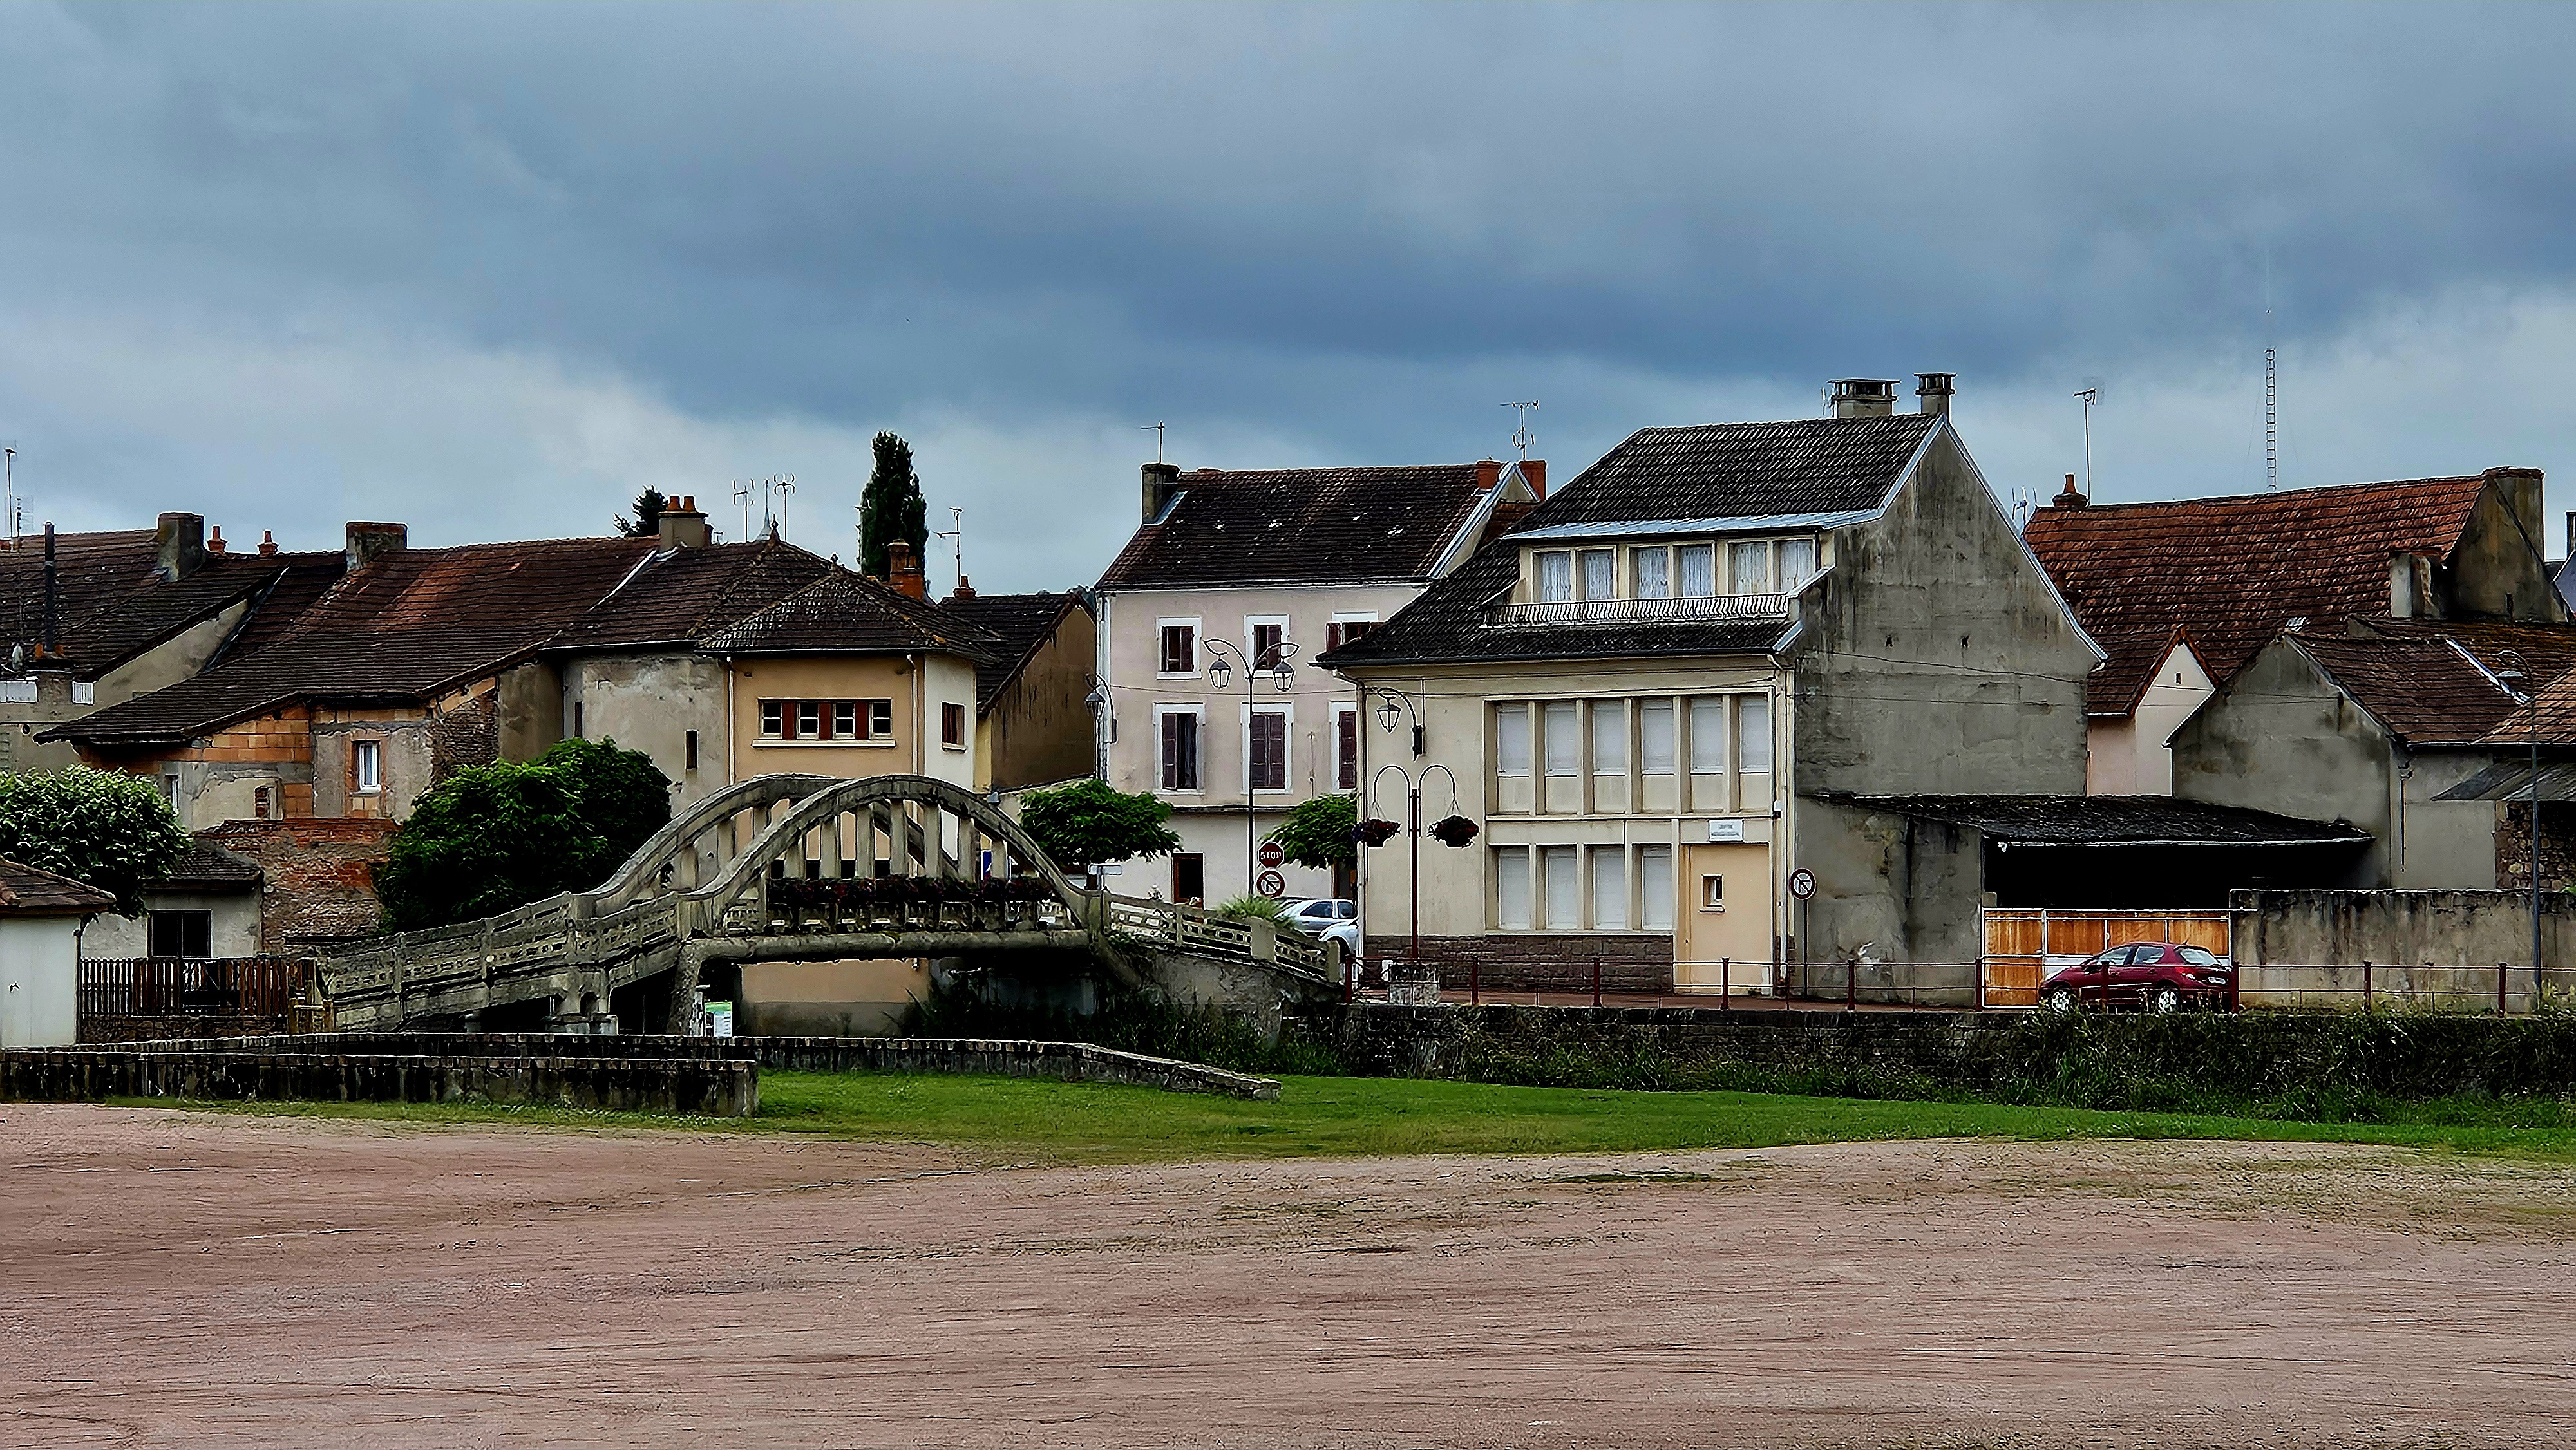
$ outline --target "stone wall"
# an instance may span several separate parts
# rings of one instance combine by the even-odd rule
[[[257,862],[264,870],[261,936],[264,951],[295,955],[313,946],[371,936],[381,932],[382,907],[374,889],[374,866],[384,859],[395,824],[388,820],[341,818],[304,818],[281,820],[236,820],[202,833],[204,838]]]
[[[1593,963],[1599,962],[1604,992],[1663,992],[1673,988],[1673,938],[1669,935],[1622,934],[1580,935],[1526,933],[1509,935],[1422,937],[1422,957],[1438,964],[1444,990],[1466,992],[1472,963],[1481,989],[1503,991],[1589,992],[1593,984]],[[1412,944],[1407,934],[1380,932],[1370,936],[1370,959],[1404,956]]]
[[[285,1034],[289,1020],[283,1015],[237,1014],[175,1014],[171,1015],[83,1015],[78,1024],[78,1039],[81,1044],[214,1039],[238,1039]]]
[[[1263,1100],[1278,1098],[1279,1082],[1188,1062],[1077,1043],[979,1039],[787,1037],[725,1039],[751,1051],[764,1069],[815,1072],[892,1072],[978,1074],[1108,1083]]]
[[[292,1049],[253,1050],[203,1041],[110,1048],[0,1050],[0,1099],[19,1101],[96,1101],[115,1097],[208,1100],[497,1103],[731,1117],[748,1116],[758,1109],[758,1067],[746,1058],[357,1053],[312,1050],[318,1038],[296,1038]]]

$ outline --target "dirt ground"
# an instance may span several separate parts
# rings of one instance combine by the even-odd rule
[[[1895,1144],[1555,1159],[1426,1159],[1063,1169],[973,1162],[945,1150],[746,1136],[595,1135],[507,1129],[397,1127],[109,1108],[0,1106],[0,1444],[36,1446],[964,1445],[1559,1446],[2576,1445],[2576,1174],[2353,1148],[2209,1144]]]

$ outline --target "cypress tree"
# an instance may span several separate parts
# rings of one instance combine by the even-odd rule
[[[924,556],[928,537],[925,500],[914,468],[910,444],[892,432],[878,432],[873,441],[874,467],[861,501],[860,570],[881,579],[888,577],[887,552],[890,543],[900,539],[909,543],[918,559]]]

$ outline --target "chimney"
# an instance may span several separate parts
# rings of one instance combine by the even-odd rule
[[[2070,473],[2065,475],[2065,481],[2061,492],[2052,499],[2053,506],[2060,508],[2081,508],[2086,506],[2088,500],[2075,488],[2075,475]]]
[[[273,531],[264,530],[262,540],[257,547],[258,554],[264,557],[273,555],[278,552],[278,547],[273,538]]]
[[[1953,373],[1918,373],[1918,412],[1923,415],[1949,416],[1955,390]]]
[[[951,600],[964,599],[972,599],[977,597],[966,576],[961,574],[950,597]]]
[[[1524,459],[1520,466],[1522,476],[1538,499],[1544,501],[1546,494],[1546,477],[1547,465],[1544,460]]]
[[[59,654],[58,628],[59,624],[58,579],[56,556],[56,534],[54,525],[50,521],[45,525],[43,577],[44,586],[42,647],[45,654],[51,656]]]
[[[1832,379],[1831,418],[1844,419],[1891,416],[1893,412],[1896,383],[1892,380],[1862,379]]]
[[[920,561],[911,545],[906,541],[898,539],[887,544],[888,582],[896,591],[916,600],[926,600],[926,586]]]
[[[1179,469],[1177,465],[1157,462],[1142,465],[1142,498],[1143,522],[1150,524],[1162,517],[1178,488]]]
[[[2498,494],[2535,547],[2544,530],[2543,476],[2541,470],[2524,467],[2496,467],[2484,470],[2483,477],[2489,490]]]
[[[407,547],[407,526],[401,523],[352,521],[346,524],[346,542],[344,554],[344,572],[355,572],[383,554],[401,551]]]
[[[695,508],[693,495],[668,500],[659,516],[657,541],[665,548],[707,547],[711,542],[711,532],[707,514]]]
[[[181,512],[169,512],[159,515],[156,532],[157,570],[166,582],[176,582],[192,575],[202,568],[207,557],[204,539],[204,521],[201,515]]]
[[[1489,491],[1498,485],[1504,467],[1498,459],[1480,459],[1475,465],[1475,487],[1478,492]]]

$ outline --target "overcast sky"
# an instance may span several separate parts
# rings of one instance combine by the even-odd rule
[[[1537,449],[1561,481],[1639,426],[1813,415],[1826,378],[1959,373],[1958,423],[1997,491],[2046,493],[2083,463],[2078,388],[2099,382],[2092,465],[2104,501],[2261,489],[2262,348],[2280,347],[2284,487],[2533,464],[2551,473],[2553,506],[2576,508],[2576,89],[2565,82],[2576,13],[2548,7],[1247,7],[0,6],[0,439],[14,439],[30,523],[130,528],[169,508],[202,511],[234,540],[336,547],[343,518],[404,519],[419,544],[599,531],[641,486],[697,495],[734,535],[733,480],[794,473],[790,537],[845,558],[875,430],[909,436],[939,526],[963,506],[967,570],[986,591],[1087,583],[1129,532],[1157,420],[1182,467],[1431,462],[1509,453],[1512,399],[1540,399]]]

